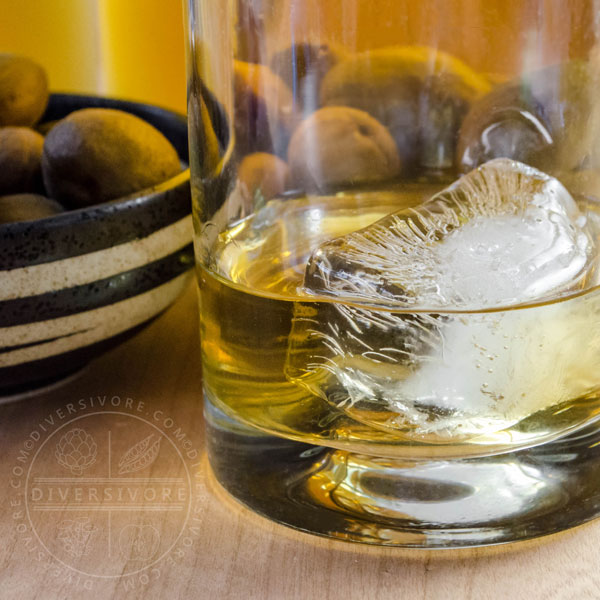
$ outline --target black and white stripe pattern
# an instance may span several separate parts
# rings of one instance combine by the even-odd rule
[[[185,171],[176,177],[142,194],[80,210],[72,211],[37,221],[0,225],[0,394],[55,378],[77,369],[98,354],[130,335],[159,314],[182,292],[190,278],[193,262],[191,208],[189,172]],[[185,120],[164,110],[163,133],[166,127],[185,129]]]

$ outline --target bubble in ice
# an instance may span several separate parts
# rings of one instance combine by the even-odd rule
[[[330,299],[325,302],[296,302],[286,368],[287,377],[369,425],[419,436],[475,435],[502,429],[537,411],[590,392],[600,353],[589,326],[591,309],[586,298],[510,311],[510,306],[554,297],[586,286],[595,261],[594,244],[584,216],[560,181],[527,165],[507,159],[495,159],[469,173],[419,207],[394,213],[366,228],[326,242],[314,251],[305,270],[304,293]]]

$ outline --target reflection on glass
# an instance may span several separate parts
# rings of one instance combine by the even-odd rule
[[[452,544],[453,531],[473,518],[480,532],[465,543],[490,542],[485,524],[508,518],[532,519],[541,510],[561,510],[564,480],[547,464],[538,470],[507,454],[564,437],[594,422],[600,413],[600,146],[600,69],[591,1],[569,6],[539,2],[456,0],[449,2],[315,2],[240,0],[226,6],[193,0],[190,4],[190,122],[204,386],[207,403],[247,427],[289,440],[332,448],[320,462],[306,460],[307,475],[299,485],[311,506],[383,522],[390,528],[421,535],[433,521],[435,493],[444,495],[443,545]],[[542,531],[502,529],[508,540]],[[311,530],[308,517],[282,520]],[[495,495],[505,499],[481,513]],[[335,535],[351,527],[346,520]]]

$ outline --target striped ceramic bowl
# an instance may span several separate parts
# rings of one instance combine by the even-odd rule
[[[130,336],[148,323],[176,299],[189,281],[193,259],[189,171],[187,170],[158,186],[118,200],[34,221],[0,225],[0,397],[10,395],[57,380],[80,368],[90,360]],[[102,98],[66,95],[52,95],[45,119],[49,121],[61,118],[76,109],[87,107],[111,107],[134,113],[157,127],[173,143],[183,162],[187,162],[187,127],[185,117],[153,106]]]

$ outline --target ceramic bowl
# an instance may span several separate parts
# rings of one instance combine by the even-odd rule
[[[79,369],[89,361],[140,330],[172,303],[188,284],[193,260],[189,169],[154,187],[120,199],[34,221],[0,224],[0,397],[10,395],[60,379]],[[89,107],[115,108],[135,114],[158,128],[175,145],[183,164],[188,162],[187,126],[185,117],[174,112],[143,104],[96,97],[53,94],[42,122],[60,119],[74,110]]]

